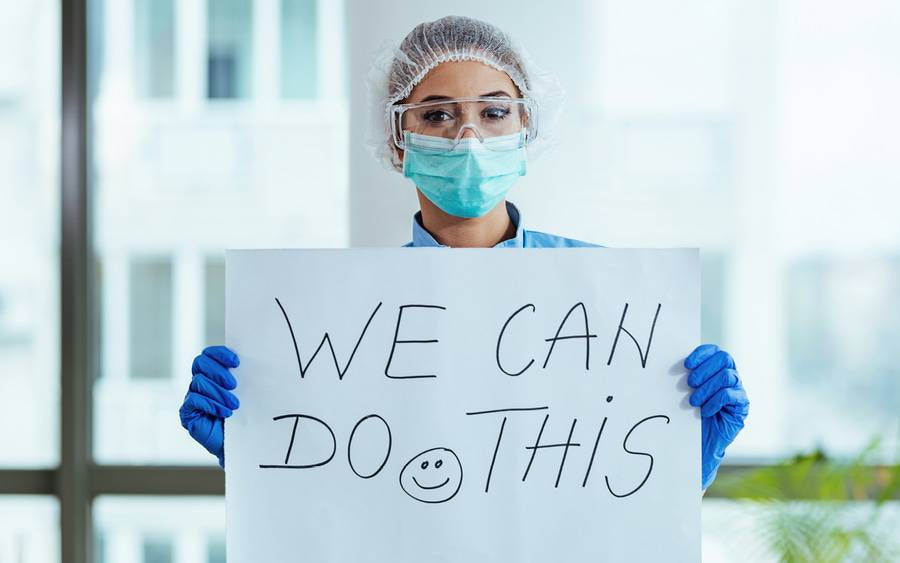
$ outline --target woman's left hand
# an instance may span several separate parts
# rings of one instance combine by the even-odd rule
[[[715,479],[718,468],[724,457],[725,448],[732,442],[743,427],[749,410],[749,401],[740,379],[733,359],[727,352],[712,344],[703,344],[695,349],[684,361],[684,366],[691,371],[688,376],[687,382],[694,390],[689,399],[691,405],[700,408],[702,432],[702,489],[706,489]]]

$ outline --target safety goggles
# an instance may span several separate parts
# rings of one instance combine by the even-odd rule
[[[495,138],[512,136],[524,129],[526,134],[520,136],[521,147],[534,140],[538,132],[537,108],[533,100],[525,98],[491,97],[464,97],[408,104],[398,104],[391,107],[392,140],[401,151],[408,148],[408,139],[426,136],[443,138],[458,142],[462,141],[469,131],[489,149],[505,147],[488,141]],[[447,147],[443,150],[453,150],[455,143],[435,145]]]

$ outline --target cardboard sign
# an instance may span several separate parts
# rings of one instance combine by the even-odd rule
[[[700,560],[700,428],[698,411],[690,407],[683,359],[699,342],[699,267],[697,250],[537,249],[399,249],[230,251],[227,256],[227,343],[242,360],[235,372],[241,406],[226,423],[227,545],[230,562],[463,562]]]

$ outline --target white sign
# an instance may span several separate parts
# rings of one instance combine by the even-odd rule
[[[242,405],[226,423],[227,545],[229,562],[477,562],[700,561],[700,416],[689,404],[683,359],[699,342],[699,271],[697,250],[539,249],[398,249],[229,251],[227,257],[227,343],[240,357],[237,394]]]

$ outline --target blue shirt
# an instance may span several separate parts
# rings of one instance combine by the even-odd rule
[[[493,248],[551,248],[574,247],[595,247],[599,245],[546,233],[524,229],[519,210],[510,202],[505,203],[511,220],[517,229],[514,237],[500,242]],[[417,212],[413,217],[412,228],[412,240],[403,246],[408,247],[446,247],[436,241],[432,235],[424,228],[421,222],[421,212]]]

